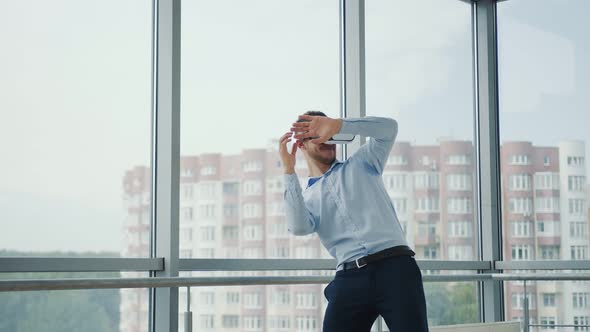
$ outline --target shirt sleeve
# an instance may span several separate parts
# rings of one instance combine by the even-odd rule
[[[293,173],[294,174],[285,174],[284,179],[285,186],[284,199],[288,224],[288,231],[295,235],[305,235],[310,234],[316,231],[316,224],[312,215],[305,205],[301,187],[297,175]]]
[[[346,134],[351,134],[371,137],[369,142],[360,147],[358,151],[351,157],[362,161],[374,169],[377,173],[382,174],[384,167],[394,143],[398,130],[397,122],[393,119],[380,117],[365,117],[361,118],[352,118],[342,119],[342,126],[339,133]]]

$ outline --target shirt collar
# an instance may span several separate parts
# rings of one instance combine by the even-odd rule
[[[341,164],[342,162],[336,159],[335,159],[328,171],[326,171],[323,175],[316,177],[308,177],[307,185],[306,189],[310,187],[321,178],[332,171],[332,170],[337,164]]]

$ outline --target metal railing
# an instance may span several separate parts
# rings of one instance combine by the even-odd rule
[[[267,276],[259,277],[155,277],[133,278],[94,278],[56,279],[0,280],[0,292],[40,291],[55,290],[98,289],[147,288],[188,287],[233,286],[264,285],[315,284],[329,283],[334,276],[284,276],[279,277]],[[524,297],[524,331],[529,332],[531,327],[539,327],[554,328],[558,327],[575,328],[590,328],[590,325],[544,324],[531,324],[529,303],[527,293],[527,282],[536,281],[590,281],[590,273],[522,273],[515,274],[493,273],[482,273],[478,274],[423,275],[424,282],[456,282],[494,280],[505,281],[523,281]],[[378,322],[379,331],[381,331],[382,323]],[[190,319],[185,316],[185,322],[190,323]],[[190,297],[190,287],[186,294]],[[190,314],[190,305],[186,311]]]

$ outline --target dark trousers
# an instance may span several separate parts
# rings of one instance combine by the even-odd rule
[[[428,332],[426,305],[421,272],[414,258],[410,256],[397,256],[378,261],[359,269],[344,271],[338,271],[333,281],[325,288],[324,293],[328,301],[323,324],[323,332],[369,332],[378,315],[382,316],[391,332]]]

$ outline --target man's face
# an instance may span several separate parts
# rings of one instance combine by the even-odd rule
[[[303,148],[309,157],[321,163],[331,165],[334,161],[336,157],[336,145],[332,144],[324,144],[326,143],[319,144],[311,143],[310,139],[305,139],[302,143],[304,147]]]

